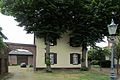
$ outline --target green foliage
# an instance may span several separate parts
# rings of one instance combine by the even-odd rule
[[[114,45],[115,57],[116,59],[120,59],[120,36],[117,36],[116,38],[117,40],[115,44]]]
[[[108,35],[108,32],[107,25],[110,24],[112,16],[113,18],[115,22],[115,23],[119,23],[120,20],[119,20],[117,16],[120,16],[120,9],[119,11],[120,7],[120,1],[116,0],[112,1],[113,0],[105,0],[107,1],[101,0],[87,0],[89,1],[85,3],[86,0],[81,0],[81,4],[80,2],[79,6],[75,5],[73,5],[73,10],[77,10],[75,11],[71,11],[72,16],[74,16],[74,17],[71,22],[71,26],[72,25],[70,28],[71,32],[71,37],[74,37],[72,41],[72,43],[73,45],[82,46],[83,44],[92,45],[94,46],[95,44],[95,42],[99,42],[102,41],[103,37],[106,35]],[[113,15],[110,13],[114,11],[115,13],[114,18]]]
[[[92,60],[91,64],[94,65],[98,65],[99,63],[99,61],[97,60]]]
[[[110,24],[112,18],[114,19],[115,23],[119,24],[120,22],[120,0],[76,0],[37,0],[39,1],[33,0],[1,0],[2,4],[1,8],[1,12],[5,14],[14,16],[19,23],[19,26],[24,27],[25,30],[29,33],[35,33],[35,37],[36,36],[40,38],[43,38],[51,42],[54,40],[61,38],[61,36],[63,33],[68,31],[72,39],[70,43],[75,46],[77,45],[78,47],[82,46],[82,52],[84,57],[86,56],[85,54],[87,49],[85,48],[89,45],[94,46],[96,42],[98,42],[102,41],[103,37],[109,34],[108,33],[107,25]],[[114,16],[110,13],[114,11],[115,13],[115,15]],[[97,57],[98,60],[101,58]],[[119,25],[118,28],[119,30]]]
[[[80,71],[88,71],[90,69],[86,67],[82,67],[81,66]]]
[[[110,68],[111,64],[111,61],[109,60],[104,60],[99,63],[101,63],[100,66],[104,68]]]
[[[29,67],[33,67],[32,63],[31,65],[30,63]]]
[[[54,0],[37,0],[39,1],[33,0],[2,0],[2,10],[1,10],[3,14],[11,15],[14,16],[16,21],[19,22],[19,26],[24,27],[24,28],[27,32],[28,33],[34,33],[35,35],[35,37],[42,38],[45,40],[46,46],[47,47],[46,49],[46,53],[47,55],[50,51],[50,44],[49,44],[50,42],[54,43],[54,41],[60,38],[63,33],[67,31],[66,23],[67,19],[65,16],[67,15],[66,13],[66,9],[67,5],[58,1]],[[49,66],[50,64],[50,59],[46,60],[46,65]],[[49,68],[48,70],[50,70]]]
[[[2,0],[3,2],[2,12],[5,14],[7,13],[8,14],[14,16],[19,23],[19,26],[23,27],[24,25],[25,30],[29,33],[35,33],[35,37],[36,36],[40,38],[44,38],[44,40],[47,36],[49,40],[49,41],[60,38],[61,35],[66,31],[65,24],[64,20],[67,20],[63,17],[62,17],[65,13],[64,7],[59,2],[55,2],[54,0],[49,1],[45,0],[47,1],[38,0],[40,1],[28,0],[8,0],[6,1]],[[50,2],[52,1],[53,3]],[[54,8],[53,6],[54,4]]]
[[[107,1],[101,0],[40,0],[36,1],[32,0],[1,0],[2,4],[2,10],[1,10],[4,14],[8,14],[14,16],[19,23],[19,26],[24,26],[28,33],[35,33],[36,35],[37,36],[42,37],[42,38],[46,36],[51,37],[48,39],[53,39],[53,38],[57,39],[61,37],[59,36],[69,28],[70,32],[70,36],[73,37],[72,44],[82,46],[82,44],[92,45],[96,45],[95,44],[96,41],[100,41],[103,39],[104,35],[108,35],[107,29],[107,25],[110,23],[112,15],[111,14],[112,11],[116,12],[115,17],[116,18],[118,18],[120,11],[119,12],[120,6],[119,7],[120,2],[116,0],[114,1],[114,5],[111,0],[105,0]],[[119,21],[119,19],[114,19],[115,21]]]
[[[116,58],[117,62],[117,67],[116,65],[117,71],[117,76],[119,73],[119,67],[120,55],[120,36],[117,36],[116,35],[116,40],[113,46],[114,46],[114,57]],[[120,35],[120,33],[118,34]]]
[[[51,65],[50,58],[48,59],[46,59],[45,64],[47,65]]]
[[[5,43],[4,44],[3,39],[4,38],[0,37],[0,52],[1,52],[7,47]]]
[[[3,38],[6,39],[8,38],[2,33],[2,28],[0,26],[0,51],[2,54],[3,50],[8,46],[3,42]]]
[[[106,48],[103,49],[99,47],[95,47],[97,48],[91,48],[88,52],[88,59],[92,61],[93,60],[105,60],[105,56],[111,55],[110,54],[110,50]]]

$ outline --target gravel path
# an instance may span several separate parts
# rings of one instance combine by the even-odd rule
[[[10,74],[3,79],[1,80],[36,80],[35,77],[34,73],[32,68],[20,68],[20,66],[10,66],[9,68],[9,72]]]

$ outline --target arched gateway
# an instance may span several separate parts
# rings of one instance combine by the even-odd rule
[[[33,66],[35,71],[36,69],[36,46],[31,44],[26,44],[14,43],[6,42],[7,45],[9,49],[9,52],[17,49],[22,49],[27,50],[31,52],[33,56]]]

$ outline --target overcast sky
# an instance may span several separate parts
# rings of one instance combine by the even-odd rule
[[[3,40],[6,42],[20,43],[29,44],[33,44],[33,34],[26,34],[26,30],[25,32],[23,27],[20,27],[16,25],[19,24],[15,21],[13,17],[9,16],[2,15],[0,12],[0,28],[1,26],[3,30],[1,31],[7,36],[8,40]]]
[[[2,28],[3,30],[2,31],[7,37],[9,39],[4,41],[7,42],[20,43],[29,44],[33,44],[34,41],[33,40],[34,36],[33,38],[33,34],[26,34],[26,30],[25,32],[23,27],[20,27],[16,25],[19,24],[15,21],[13,17],[9,16],[2,15],[0,12],[0,25]],[[98,43],[97,42],[97,46],[103,47],[107,46],[107,42],[107,38],[104,39],[106,42]]]

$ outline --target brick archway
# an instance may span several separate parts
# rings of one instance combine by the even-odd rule
[[[26,44],[14,43],[6,42],[7,45],[9,49],[9,52],[13,50],[20,49],[22,49],[30,51],[33,55],[33,67],[35,71],[36,69],[36,46],[31,44]]]

